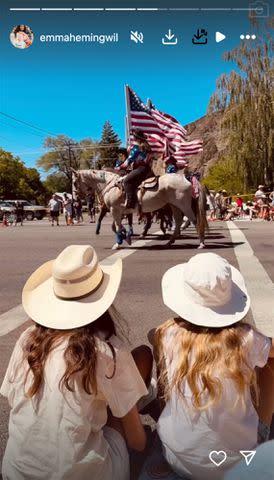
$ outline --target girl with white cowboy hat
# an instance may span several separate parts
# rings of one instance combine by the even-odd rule
[[[162,280],[163,301],[177,316],[158,327],[155,333],[153,342],[158,373],[158,385],[164,408],[158,421],[158,433],[162,443],[164,457],[173,471],[185,478],[209,480],[223,478],[224,471],[228,469],[242,458],[240,450],[256,450],[258,432],[266,437],[267,425],[259,425],[259,417],[255,408],[259,401],[255,369],[266,365],[270,356],[274,358],[274,342],[267,336],[274,336],[274,322],[267,327],[260,325],[261,334],[248,324],[250,317],[246,317],[250,307],[250,300],[241,273],[223,258],[213,253],[205,253],[193,256],[187,263],[174,266],[165,273]],[[272,393],[271,415],[274,409],[274,397],[269,384],[268,399]],[[165,473],[167,465],[163,464],[162,469]]]
[[[0,392],[8,399],[11,409],[9,425],[9,437],[3,461],[2,479],[57,480],[129,480],[129,459],[127,446],[140,451],[146,447],[146,435],[136,405],[140,398],[146,395],[152,368],[152,353],[148,347],[140,347],[129,353],[115,334],[113,303],[118,291],[122,274],[122,263],[121,258],[113,262],[105,260],[99,264],[95,250],[90,245],[71,245],[63,250],[57,258],[44,264],[31,275],[24,287],[22,297],[23,307],[34,323],[21,336],[14,349]]]

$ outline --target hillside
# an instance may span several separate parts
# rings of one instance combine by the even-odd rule
[[[227,146],[221,137],[221,127],[222,113],[219,112],[204,116],[195,121],[190,123],[185,126],[188,132],[188,140],[203,139],[203,153],[188,157],[189,163],[189,169],[192,171],[197,169],[205,175],[209,172],[208,171],[220,157],[224,152]]]
[[[204,116],[195,121],[190,123],[185,126],[188,132],[188,140],[203,139],[203,152],[199,154],[187,157],[189,164],[189,170],[192,171],[196,170],[201,171],[203,175],[207,175],[208,171],[221,156],[226,148],[226,145],[221,138],[221,127],[222,113],[219,112]],[[154,160],[153,171],[158,175],[164,173],[163,164],[162,160]]]

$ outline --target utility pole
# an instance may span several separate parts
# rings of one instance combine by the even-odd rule
[[[70,141],[68,144],[68,153],[69,161],[70,177],[71,189],[71,193],[72,211],[72,219],[74,216],[74,205],[73,188],[73,178],[72,165],[72,161],[71,148],[74,144],[73,145]]]
[[[70,176],[71,186],[72,202],[73,200],[73,191],[72,174],[72,166],[71,151],[71,147],[72,145],[69,141],[68,146],[68,154],[69,160]]]

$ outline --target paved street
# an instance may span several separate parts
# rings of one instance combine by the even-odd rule
[[[139,241],[135,236],[132,246],[116,252],[110,250],[115,240],[110,228],[110,219],[105,219],[100,236],[95,236],[95,225],[87,223],[70,227],[62,226],[52,228],[46,219],[40,222],[28,222],[22,227],[0,228],[1,264],[0,290],[1,294],[0,309],[0,349],[1,353],[0,378],[1,382],[16,339],[26,327],[25,317],[20,307],[21,290],[28,276],[43,262],[53,258],[66,246],[73,243],[85,244],[90,242],[95,248],[101,260],[114,254],[124,256],[124,272],[121,286],[117,299],[116,305],[126,320],[132,347],[140,343],[147,342],[147,332],[169,317],[171,313],[161,302],[161,277],[168,268],[178,263],[186,261],[197,252],[198,241],[194,229],[190,227],[172,248],[162,248],[168,240],[156,233],[159,229],[159,225],[154,225],[146,241]],[[274,269],[273,246],[274,223],[241,221],[236,223],[215,222],[211,224],[206,243],[208,249],[225,257],[235,266],[240,267],[245,277],[253,302],[253,315],[266,320],[271,313],[269,306],[274,297]],[[2,457],[7,437],[8,409],[6,401],[0,398],[0,457]],[[142,227],[135,225],[135,232],[139,233]]]

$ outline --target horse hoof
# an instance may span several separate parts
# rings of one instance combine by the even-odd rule
[[[204,249],[205,248],[205,244],[203,243],[202,243],[196,248],[200,249]]]
[[[174,242],[169,241],[169,243],[168,241],[165,245],[165,248],[168,248],[172,246]]]
[[[122,246],[117,243],[115,243],[112,248],[112,250],[117,250],[121,248],[121,247]]]

